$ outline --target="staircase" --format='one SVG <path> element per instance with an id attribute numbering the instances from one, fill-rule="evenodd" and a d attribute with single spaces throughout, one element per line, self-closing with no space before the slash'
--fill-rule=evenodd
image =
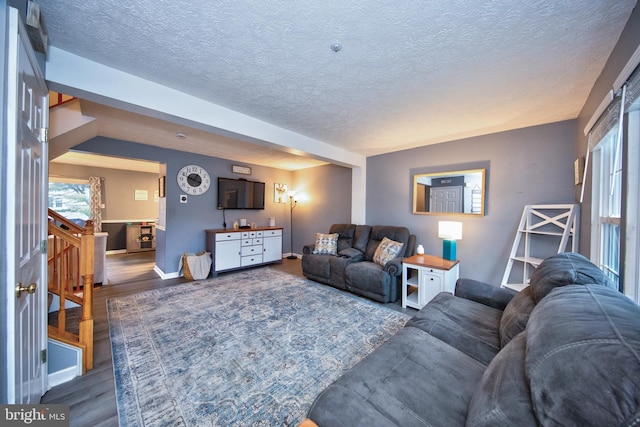
<path id="1" fill-rule="evenodd" d="M 50 364 L 56 365 L 52 359 L 56 353 L 54 349 L 61 349 L 58 353 L 63 352 L 69 353 L 75 350 L 81 352 L 81 375 L 93 368 L 93 305 L 94 261 L 94 230 L 92 221 L 87 221 L 84 229 L 49 208 L 48 213 L 48 261 L 49 279 L 48 288 L 50 301 L 57 299 L 59 304 L 56 318 L 57 322 L 50 322 L 48 329 L 50 356 Z M 77 325 L 70 325 L 67 321 L 67 310 L 71 307 L 78 307 L 81 312 Z"/>

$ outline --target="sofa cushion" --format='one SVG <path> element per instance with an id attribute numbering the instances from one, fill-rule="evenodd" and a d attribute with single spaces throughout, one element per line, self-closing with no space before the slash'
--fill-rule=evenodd
<path id="1" fill-rule="evenodd" d="M 408 245 L 410 234 L 408 229 L 404 227 L 390 226 L 372 226 L 369 239 L 367 243 L 364 260 L 368 261 L 372 261 L 375 253 L 381 241 L 386 237 L 392 240 L 403 243 L 405 244 L 402 251 L 398 256 L 403 257 Z"/>
<path id="2" fill-rule="evenodd" d="M 339 234 L 337 233 L 324 234 L 322 233 L 315 233 L 315 243 L 314 248 L 312 254 L 322 254 L 337 255 L 337 242 Z"/>
<path id="3" fill-rule="evenodd" d="M 333 256 L 329 257 L 328 262 L 330 266 L 330 275 L 328 284 L 336 288 L 341 289 L 346 289 L 346 269 L 348 265 L 356 261 L 363 256 L 361 253 L 359 258 L 341 257 Z"/>
<path id="4" fill-rule="evenodd" d="M 389 302 L 389 297 L 391 292 L 392 278 L 380 265 L 370 261 L 361 261 L 349 265 L 346 269 L 346 275 L 347 289 L 352 292 L 382 302 Z"/>
<path id="5" fill-rule="evenodd" d="M 601 270 L 584 256 L 576 253 L 566 252 L 557 254 L 545 259 L 534 271 L 530 278 L 530 286 L 532 289 L 532 297 L 536 303 L 540 302 L 547 294 L 555 288 L 570 285 L 599 284 L 607 287 L 614 288 L 613 284 Z"/>
<path id="6" fill-rule="evenodd" d="M 347 248 L 352 247 L 354 241 L 356 230 L 356 226 L 353 224 L 333 224 L 330 228 L 329 233 L 333 234 L 338 232 L 337 252 Z"/>
<path id="7" fill-rule="evenodd" d="M 526 342 L 524 334 L 519 334 L 504 348 L 498 353 L 488 366 L 476 388 L 470 404 L 466 424 L 470 426 L 486 427 L 505 426 L 538 426 L 532 408 L 531 396 L 525 372 L 525 356 Z"/>
<path id="8" fill-rule="evenodd" d="M 319 425 L 374 426 L 400 425 L 409 426 L 442 425 L 445 419 L 448 425 L 464 425 L 468 407 L 476 384 L 480 379 L 485 368 L 482 364 L 432 336 L 414 328 L 406 327 L 353 367 L 320 394 L 309 411 L 309 417 Z"/>
<path id="9" fill-rule="evenodd" d="M 367 245 L 371 234 L 372 227 L 368 225 L 356 225 L 355 228 L 355 235 L 353 241 L 352 247 L 358 250 L 363 253 L 365 253 L 367 249 Z"/>
<path id="10" fill-rule="evenodd" d="M 404 245 L 404 243 L 394 241 L 386 237 L 384 237 L 378 246 L 374 254 L 373 259 L 374 262 L 383 267 L 385 266 L 388 261 L 397 257 Z"/>
<path id="11" fill-rule="evenodd" d="M 640 307 L 619 292 L 599 285 L 572 285 L 555 289 L 538 304 L 531 314 L 526 332 L 527 348 L 525 366 L 531 389 L 533 408 L 540 425 L 637 425 L 640 414 Z"/>
<path id="12" fill-rule="evenodd" d="M 535 306 L 530 287 L 527 287 L 520 292 L 509 302 L 505 308 L 500 321 L 500 339 L 502 347 L 506 346 L 512 338 L 521 332 L 525 329 L 531 312 Z"/>
<path id="13" fill-rule="evenodd" d="M 427 332 L 484 364 L 488 364 L 500 350 L 499 328 L 502 311 L 487 306 L 467 299 L 455 297 L 447 292 L 440 293 L 407 322 L 407 326 L 415 327 Z"/>

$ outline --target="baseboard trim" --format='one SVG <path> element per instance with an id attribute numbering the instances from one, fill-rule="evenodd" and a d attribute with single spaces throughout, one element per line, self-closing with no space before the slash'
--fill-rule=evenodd
<path id="1" fill-rule="evenodd" d="M 61 364 L 71 365 L 52 372 L 48 372 L 48 389 L 64 383 L 82 375 L 82 349 L 65 343 L 52 338 L 48 338 L 47 352 L 50 365 Z"/>
<path id="2" fill-rule="evenodd" d="M 164 273 L 156 264 L 154 267 L 154 272 L 155 272 L 159 275 L 162 280 L 164 280 L 181 277 L 179 273 L 179 272 Z"/>
<path id="3" fill-rule="evenodd" d="M 121 249 L 117 250 L 110 250 L 106 251 L 106 255 L 121 254 L 125 254 L 127 253 L 126 249 Z"/>
<path id="4" fill-rule="evenodd" d="M 48 374 L 48 387 L 51 388 L 60 385 L 69 381 L 81 375 L 78 371 L 78 367 L 68 367 L 68 368 L 52 373 Z"/>

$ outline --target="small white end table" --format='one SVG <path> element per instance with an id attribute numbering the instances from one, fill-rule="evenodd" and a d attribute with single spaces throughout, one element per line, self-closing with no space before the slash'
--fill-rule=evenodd
<path id="1" fill-rule="evenodd" d="M 459 260 L 451 261 L 435 256 L 429 255 L 414 255 L 403 260 L 402 287 L 402 308 L 410 307 L 420 309 L 423 307 L 440 292 L 445 291 L 453 293 L 455 289 L 455 285 L 459 275 Z"/>

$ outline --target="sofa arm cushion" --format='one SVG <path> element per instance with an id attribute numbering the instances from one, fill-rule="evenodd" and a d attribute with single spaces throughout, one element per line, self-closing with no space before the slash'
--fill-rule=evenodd
<path id="1" fill-rule="evenodd" d="M 479 281 L 471 279 L 459 278 L 456 283 L 455 296 L 472 300 L 500 310 L 504 310 L 506 306 L 517 293 L 516 291 L 507 288 L 503 288 Z"/>
<path id="2" fill-rule="evenodd" d="M 388 272 L 391 276 L 400 276 L 402 273 L 402 261 L 404 260 L 404 256 L 399 258 L 395 258 L 387 262 L 384 267 L 384 271 Z"/>
<path id="3" fill-rule="evenodd" d="M 315 246 L 314 244 L 308 244 L 303 246 L 303 254 L 312 254 L 313 250 Z"/>

